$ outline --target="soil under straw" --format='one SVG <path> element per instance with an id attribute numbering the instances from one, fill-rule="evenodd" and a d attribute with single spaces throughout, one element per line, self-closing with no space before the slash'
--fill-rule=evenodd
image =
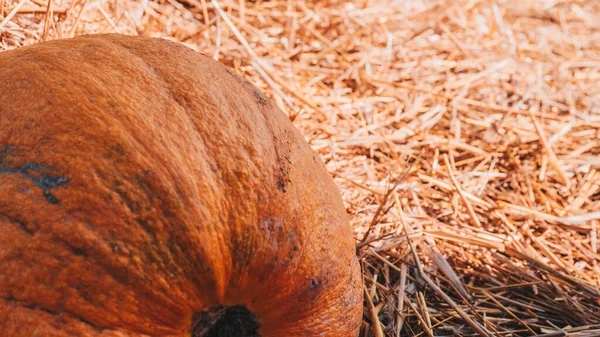
<path id="1" fill-rule="evenodd" d="M 170 38 L 218 59 L 261 87 L 290 117 L 326 163 L 340 187 L 350 215 L 364 271 L 366 297 L 363 336 L 600 336 L 600 277 L 598 241 L 600 209 L 600 1 L 567 0 L 351 1 L 268 1 L 220 0 L 218 9 L 211 0 L 104 0 L 0 0 L 0 49 L 11 49 L 45 40 L 89 33 L 113 32 Z"/>

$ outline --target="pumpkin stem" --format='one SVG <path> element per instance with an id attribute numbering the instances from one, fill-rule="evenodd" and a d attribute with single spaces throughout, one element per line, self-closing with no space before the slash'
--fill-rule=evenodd
<path id="1" fill-rule="evenodd" d="M 191 332 L 191 337 L 262 337 L 258 332 L 260 326 L 257 319 L 256 315 L 250 311 L 244 306 L 217 306 L 202 312 L 196 313 L 193 318 L 193 322 Z"/>

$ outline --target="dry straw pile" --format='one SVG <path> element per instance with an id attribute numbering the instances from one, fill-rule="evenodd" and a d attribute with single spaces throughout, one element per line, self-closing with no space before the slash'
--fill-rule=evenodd
<path id="1" fill-rule="evenodd" d="M 350 1 L 262 0 L 0 0 L 0 49 L 10 49 L 44 40 L 89 33 L 112 32 L 170 38 L 218 59 L 264 89 L 286 112 L 324 160 L 341 189 L 354 229 L 365 282 L 364 336 L 600 336 L 600 256 L 598 238 L 600 215 L 600 1 L 594 0 L 356 0 Z"/>

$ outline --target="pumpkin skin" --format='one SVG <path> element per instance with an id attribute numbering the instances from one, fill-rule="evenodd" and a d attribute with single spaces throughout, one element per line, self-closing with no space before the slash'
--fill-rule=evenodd
<path id="1" fill-rule="evenodd" d="M 181 45 L 160 39 L 104 34 L 52 41 L 0 53 L 0 271 L 0 329 L 2 336 L 203 336 L 195 326 L 199 314 L 223 306 L 243 306 L 257 317 L 261 336 L 357 336 L 362 314 L 362 281 L 347 217 L 337 189 L 323 165 L 285 115 L 256 88 L 210 58 Z"/>

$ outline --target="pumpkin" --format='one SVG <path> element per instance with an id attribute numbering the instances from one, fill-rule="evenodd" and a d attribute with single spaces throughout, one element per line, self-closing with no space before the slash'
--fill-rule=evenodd
<path id="1" fill-rule="evenodd" d="M 314 153 L 286 116 L 258 89 L 217 62 L 182 45 L 164 40 L 111 34 L 101 34 L 46 42 L 0 53 L 0 331 L 2 336 L 208 336 L 356 336 L 362 319 L 362 282 L 350 227 L 339 193 L 319 157 Z"/>

